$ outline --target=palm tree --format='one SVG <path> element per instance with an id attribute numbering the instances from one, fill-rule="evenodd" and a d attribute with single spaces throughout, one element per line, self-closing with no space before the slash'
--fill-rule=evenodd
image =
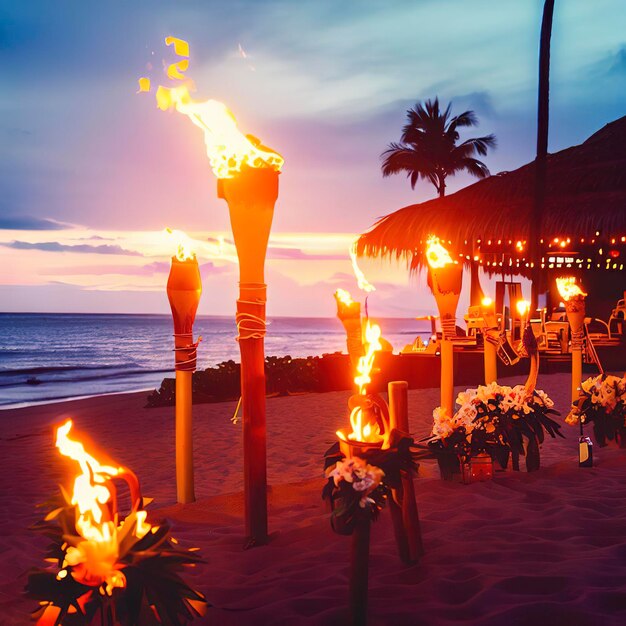
<path id="1" fill-rule="evenodd" d="M 530 244 L 532 288 L 531 303 L 533 310 L 537 309 L 541 278 L 540 262 L 541 250 L 540 245 L 541 225 L 546 192 L 548 137 L 549 117 L 549 80 L 551 39 L 554 5 L 554 0 L 545 0 L 542 18 L 540 38 L 539 67 L 538 102 L 537 145 L 537 152 L 535 162 L 535 192 L 532 216 L 530 226 Z"/>
<path id="2" fill-rule="evenodd" d="M 465 170 L 478 178 L 489 177 L 489 169 L 475 155 L 486 156 L 488 148 L 495 148 L 496 140 L 494 135 L 469 139 L 459 144 L 459 128 L 477 125 L 478 121 L 474 111 L 466 111 L 455 117 L 450 117 L 451 104 L 441 112 L 437 96 L 434 101 L 418 102 L 415 107 L 407 111 L 407 122 L 403 129 L 400 143 L 391 143 L 388 149 L 380 156 L 383 158 L 382 171 L 384 177 L 399 173 L 406 172 L 413 189 L 419 179 L 429 180 L 435 187 L 440 197 L 445 195 L 446 177 Z"/>

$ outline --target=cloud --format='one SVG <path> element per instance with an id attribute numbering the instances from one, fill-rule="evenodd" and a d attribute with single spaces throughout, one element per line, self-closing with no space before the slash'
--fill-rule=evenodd
<path id="1" fill-rule="evenodd" d="M 229 273 L 232 268 L 228 265 L 216 265 L 211 262 L 207 262 L 199 265 L 200 272 L 202 277 L 212 276 L 222 274 Z"/>
<path id="2" fill-rule="evenodd" d="M 303 252 L 300 248 L 269 248 L 267 254 L 267 259 L 280 260 L 346 260 L 346 253 L 336 254 L 329 253 L 311 254 Z"/>
<path id="3" fill-rule="evenodd" d="M 136 256 L 142 256 L 139 252 L 127 250 L 117 245 L 99 245 L 95 246 L 86 244 L 74 245 L 68 245 L 57 242 L 49 242 L 33 243 L 14 240 L 8 243 L 1 243 L 0 245 L 11 248 L 21 250 L 36 250 L 48 252 L 67 252 L 91 254 L 119 255 Z"/>
<path id="4" fill-rule="evenodd" d="M 44 276 L 68 276 L 91 275 L 95 276 L 116 275 L 141 276 L 150 276 L 161 273 L 168 273 L 170 266 L 170 262 L 153 262 L 143 265 L 81 265 L 52 268 L 44 268 L 39 270 L 38 274 Z"/>
<path id="5" fill-rule="evenodd" d="M 68 224 L 45 218 L 26 215 L 0 215 L 0 230 L 60 230 L 68 228 Z"/>
<path id="6" fill-rule="evenodd" d="M 608 74 L 613 75 L 626 75 L 626 44 L 619 49 L 617 53 L 609 57 L 609 63 Z"/>

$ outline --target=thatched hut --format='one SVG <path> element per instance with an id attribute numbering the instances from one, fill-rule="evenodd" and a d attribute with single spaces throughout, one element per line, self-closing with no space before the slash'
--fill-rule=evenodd
<path id="1" fill-rule="evenodd" d="M 626 116 L 607 125 L 583 143 L 547 156 L 547 191 L 540 233 L 542 278 L 539 287 L 541 292 L 548 291 L 554 283 L 554 277 L 566 273 L 580 276 L 590 293 L 589 305 L 596 306 L 592 314 L 606 316 L 607 310 L 626 290 L 626 120 Z M 424 249 L 428 236 L 433 233 L 446 242 L 452 251 L 474 270 L 473 279 L 478 277 L 477 267 L 491 273 L 530 276 L 529 241 L 534 189 L 534 162 L 515 170 L 491 176 L 448 196 L 405 207 L 382 218 L 357 241 L 357 253 L 361 256 L 405 259 L 412 270 L 417 270 L 425 264 Z"/>

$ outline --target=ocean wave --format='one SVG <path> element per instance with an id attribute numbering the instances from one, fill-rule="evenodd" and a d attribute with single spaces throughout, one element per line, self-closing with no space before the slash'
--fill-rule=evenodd
<path id="1" fill-rule="evenodd" d="M 36 385 L 45 384 L 63 384 L 84 382 L 97 381 L 102 381 L 127 377 L 146 376 L 161 374 L 174 373 L 173 367 L 168 369 L 150 369 L 128 370 L 120 370 L 106 374 L 68 377 L 46 378 L 33 377 L 38 382 L 30 384 Z M 0 387 L 11 387 L 22 386 L 28 384 L 25 379 L 8 382 L 0 383 Z M 71 371 L 92 369 L 96 370 L 101 368 L 70 368 Z"/>

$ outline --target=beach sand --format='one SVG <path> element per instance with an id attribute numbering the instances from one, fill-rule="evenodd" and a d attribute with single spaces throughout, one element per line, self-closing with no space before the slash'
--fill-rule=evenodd
<path id="1" fill-rule="evenodd" d="M 143 409 L 146 393 L 107 396 L 0 412 L 0 625 L 27 624 L 34 603 L 21 595 L 30 567 L 42 565 L 46 541 L 27 528 L 44 514 L 35 507 L 57 490 L 59 482 L 68 482 L 70 467 L 54 449 L 53 425 L 72 416 L 76 429 L 92 438 L 112 459 L 133 469 L 141 480 L 144 494 L 156 499 L 149 508 L 151 521 L 167 517 L 174 526 L 173 534 L 185 547 L 198 546 L 206 562 L 189 573 L 189 579 L 214 605 L 199 623 L 223 626 L 269 624 L 347 624 L 347 580 L 350 539 L 333 534 L 320 492 L 323 486 L 322 454 L 334 440 L 335 429 L 346 425 L 346 391 L 268 399 L 268 458 L 270 545 L 243 552 L 241 426 L 230 423 L 235 403 L 197 405 L 194 410 L 196 504 L 175 505 L 173 408 Z M 440 481 L 434 460 L 423 462 L 415 482 L 426 553 L 419 565 L 403 566 L 397 557 L 387 510 L 372 528 L 369 610 L 371 625 L 435 625 L 443 624 L 596 626 L 626 624 L 626 450 L 593 447 L 597 467 L 581 470 L 577 464 L 577 429 L 563 425 L 565 439 L 547 440 L 542 447 L 542 467 L 538 472 L 498 473 L 493 481 L 468 486 Z M 438 404 L 438 389 L 409 391 L 410 426 L 418 439 L 428 434 L 432 409 Z M 564 414 L 568 411 L 569 377 L 563 373 L 540 377 L 538 387 L 547 391 Z M 502 379 L 508 385 L 524 381 Z"/>

